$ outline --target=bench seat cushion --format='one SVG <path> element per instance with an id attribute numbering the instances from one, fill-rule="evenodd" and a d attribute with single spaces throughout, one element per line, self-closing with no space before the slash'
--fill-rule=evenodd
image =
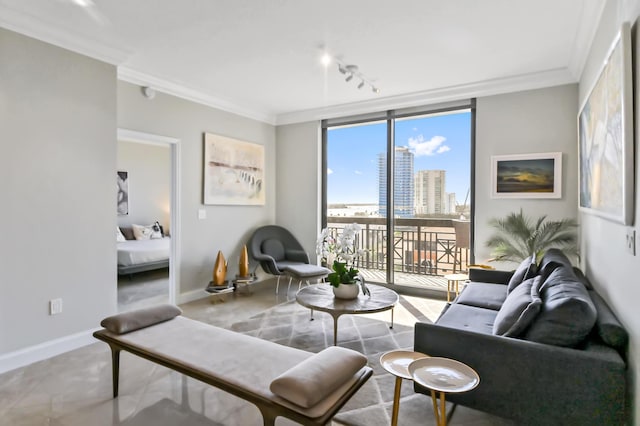
<path id="1" fill-rule="evenodd" d="M 494 310 L 470 306 L 456 303 L 449 306 L 436 321 L 437 324 L 442 326 L 486 334 L 493 334 L 493 327 L 498 311 Z"/>

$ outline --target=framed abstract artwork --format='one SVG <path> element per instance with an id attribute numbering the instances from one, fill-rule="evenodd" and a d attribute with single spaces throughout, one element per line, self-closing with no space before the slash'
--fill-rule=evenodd
<path id="1" fill-rule="evenodd" d="M 547 153 L 492 156 L 491 174 L 492 178 L 492 198 L 562 198 L 562 152 Z"/>
<path id="2" fill-rule="evenodd" d="M 128 181 L 128 171 L 117 171 L 117 215 L 129 215 L 129 209 L 128 198 L 129 194 Z"/>
<path id="3" fill-rule="evenodd" d="M 633 160 L 633 105 L 631 43 L 630 26 L 626 22 L 617 35 L 607 55 L 593 87 L 582 105 L 578 117 L 579 157 L 579 209 L 622 224 L 631 225 L 633 218 L 634 165 Z"/>
<path id="4" fill-rule="evenodd" d="M 264 146 L 219 135 L 204 133 L 204 179 L 203 202 L 207 205 L 265 205 L 264 168 Z"/>

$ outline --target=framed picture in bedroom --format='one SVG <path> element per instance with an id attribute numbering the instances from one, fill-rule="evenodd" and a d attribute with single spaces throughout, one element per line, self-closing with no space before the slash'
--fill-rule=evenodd
<path id="1" fill-rule="evenodd" d="M 128 171 L 117 171 L 117 215 L 129 215 L 128 198 Z"/>
<path id="2" fill-rule="evenodd" d="M 562 152 L 552 152 L 544 153 L 509 155 L 492 156 L 491 174 L 492 190 L 491 194 L 492 198 L 562 198 Z"/>
<path id="3" fill-rule="evenodd" d="M 264 167 L 264 146 L 219 135 L 204 133 L 204 156 L 203 201 L 205 205 L 265 205 Z"/>
<path id="4" fill-rule="evenodd" d="M 578 118 L 579 158 L 579 209 L 625 225 L 632 225 L 634 200 L 633 125 L 633 104 L 631 38 L 629 23 L 624 23 L 613 42 L 603 61 L 602 67 L 594 84 L 580 109 Z"/>

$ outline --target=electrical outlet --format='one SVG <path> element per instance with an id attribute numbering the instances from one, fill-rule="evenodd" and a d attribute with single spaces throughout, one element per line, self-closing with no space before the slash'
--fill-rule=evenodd
<path id="1" fill-rule="evenodd" d="M 62 307 L 63 307 L 61 298 L 56 298 L 58 299 L 54 299 L 50 300 L 49 304 L 50 310 L 50 315 L 54 315 L 62 313 Z"/>
<path id="2" fill-rule="evenodd" d="M 636 245 L 635 230 L 631 229 L 628 229 L 626 235 L 626 248 L 628 253 L 634 256 L 636 255 Z"/>

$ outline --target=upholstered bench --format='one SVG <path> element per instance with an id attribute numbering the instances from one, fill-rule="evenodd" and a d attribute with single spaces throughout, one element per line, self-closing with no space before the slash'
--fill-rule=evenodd
<path id="1" fill-rule="evenodd" d="M 105 318 L 100 324 L 105 328 L 95 332 L 94 337 L 109 344 L 112 352 L 113 396 L 118 397 L 119 361 L 120 351 L 126 351 L 221 389 L 256 405 L 263 417 L 264 425 L 274 425 L 276 417 L 282 416 L 306 425 L 325 425 L 372 375 L 372 369 L 366 365 L 367 360 L 365 356 L 353 350 L 337 347 L 331 347 L 315 354 L 234 332 L 182 317 L 180 309 L 172 305 L 163 305 L 156 307 L 138 310 Z"/>
<path id="2" fill-rule="evenodd" d="M 288 265 L 283 268 L 284 273 L 289 276 L 288 292 L 293 278 L 299 281 L 299 289 L 304 280 L 308 285 L 310 280 L 317 280 L 325 277 L 332 272 L 330 269 L 320 266 L 311 264 L 291 264 L 293 265 Z M 278 282 L 276 289 L 276 293 L 278 293 Z"/>

